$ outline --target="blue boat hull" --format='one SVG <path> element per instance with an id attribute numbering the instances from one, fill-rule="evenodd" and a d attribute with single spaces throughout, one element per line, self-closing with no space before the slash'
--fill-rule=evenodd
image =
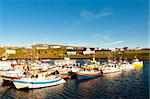
<path id="1" fill-rule="evenodd" d="M 91 75 L 78 74 L 76 75 L 78 80 L 89 79 L 95 78 L 99 76 L 101 76 L 101 74 Z"/>

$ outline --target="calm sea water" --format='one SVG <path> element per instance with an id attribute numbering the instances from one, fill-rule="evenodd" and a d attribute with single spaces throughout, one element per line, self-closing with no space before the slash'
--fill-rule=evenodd
<path id="1" fill-rule="evenodd" d="M 39 89 L 27 90 L 17 90 L 14 88 L 10 88 L 3 93 L 0 94 L 0 98 L 5 99 L 15 99 L 13 98 L 22 99 L 44 99 L 42 98 L 49 99 L 94 99 L 118 99 L 149 99 L 149 68 L 150 62 L 146 62 L 145 60 L 144 65 L 145 66 L 141 69 L 138 69 L 128 70 L 110 74 L 104 75 L 100 77 L 89 80 L 83 81 L 78 81 L 74 79 L 69 79 L 65 84 L 61 84 L 61 85 L 43 88 Z"/>

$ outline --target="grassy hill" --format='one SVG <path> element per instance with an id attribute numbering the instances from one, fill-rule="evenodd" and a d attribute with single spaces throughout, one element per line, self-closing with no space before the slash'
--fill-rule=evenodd
<path id="1" fill-rule="evenodd" d="M 28 59 L 37 58 L 39 59 L 44 58 L 57 59 L 61 59 L 65 57 L 69 57 L 68 56 L 66 53 L 67 50 L 65 48 L 57 49 L 50 49 L 52 48 L 46 49 L 42 49 L 38 50 L 33 48 L 31 49 L 19 48 L 14 49 L 12 50 L 16 50 L 16 54 L 9 54 L 8 58 L 11 59 Z M 115 52 L 99 53 L 95 53 L 95 55 L 84 55 L 77 53 L 77 55 L 69 55 L 70 58 L 79 59 L 87 59 L 95 57 L 95 58 L 100 59 L 117 58 L 121 57 L 125 59 L 125 58 L 132 59 L 136 56 L 138 58 L 144 60 L 150 60 L 150 50 L 129 50 L 125 51 L 119 51 Z M 5 48 L 0 48 L 0 54 L 1 58 L 3 53 L 4 55 L 5 49 Z M 7 49 L 11 49 L 13 48 L 9 48 Z"/>

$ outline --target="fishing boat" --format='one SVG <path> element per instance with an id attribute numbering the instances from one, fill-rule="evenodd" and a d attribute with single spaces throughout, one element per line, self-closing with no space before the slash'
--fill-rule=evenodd
<path id="1" fill-rule="evenodd" d="M 85 71 L 81 70 L 83 71 L 78 71 L 76 74 L 76 76 L 78 80 L 90 79 L 95 78 L 102 75 L 103 74 L 99 71 L 96 71 L 92 70 L 88 71 L 88 70 Z"/>
<path id="2" fill-rule="evenodd" d="M 4 78 L 17 79 L 19 79 L 19 77 L 26 76 L 27 69 L 27 65 L 16 64 L 14 65 L 13 63 L 12 68 L 13 69 L 8 70 L 4 70 L 0 72 L 0 76 Z"/>
<path id="3" fill-rule="evenodd" d="M 102 75 L 102 71 L 99 71 L 98 68 L 100 63 L 95 60 L 95 58 L 91 59 L 93 60 L 88 61 L 84 64 L 83 68 L 77 72 L 76 73 L 76 77 L 78 80 L 89 79 L 95 78 Z"/>
<path id="4" fill-rule="evenodd" d="M 134 67 L 142 67 L 143 65 L 143 61 L 138 61 L 140 60 L 136 58 L 136 60 L 135 58 L 132 64 Z"/>
<path id="5" fill-rule="evenodd" d="M 74 78 L 76 72 L 79 71 L 79 68 L 75 66 L 58 66 L 58 67 L 51 69 L 54 71 L 58 71 L 58 72 L 61 76 L 63 78 Z"/>
<path id="6" fill-rule="evenodd" d="M 24 72 L 14 71 L 4 71 L 0 73 L 0 76 L 4 78 L 17 79 L 18 79 L 23 76 L 27 76 L 24 74 L 22 73 Z"/>
<path id="7" fill-rule="evenodd" d="M 140 61 L 138 58 L 134 57 L 132 64 L 134 68 L 136 68 L 141 67 L 139 68 L 143 67 L 143 61 Z"/>
<path id="8" fill-rule="evenodd" d="M 67 82 L 65 80 L 60 77 L 58 77 L 55 75 L 51 75 L 47 77 L 46 77 L 43 75 L 36 75 L 35 77 L 31 76 L 32 77 L 27 77 L 19 79 L 16 79 L 12 81 L 15 86 L 17 89 L 26 88 L 32 89 L 33 88 L 39 88 L 51 86 L 61 84 Z"/>
<path id="9" fill-rule="evenodd" d="M 66 57 L 62 60 L 54 60 L 54 64 L 58 66 L 64 66 L 75 65 L 76 64 L 76 60 L 71 59 L 67 57 Z"/>
<path id="10" fill-rule="evenodd" d="M 37 61 L 33 63 L 32 63 L 30 68 L 32 69 L 30 70 L 39 70 L 46 71 L 48 69 L 49 65 L 50 64 L 39 62 L 41 61 Z"/>
<path id="11" fill-rule="evenodd" d="M 11 64 L 12 66 L 12 64 L 10 60 L 6 60 L 2 59 L 4 60 L 0 60 L 0 69 L 1 71 L 6 70 L 11 70 L 12 68 Z"/>
<path id="12" fill-rule="evenodd" d="M 135 67 L 143 67 L 143 61 L 138 61 L 140 62 L 134 62 L 131 64 Z"/>
<path id="13" fill-rule="evenodd" d="M 125 61 L 123 62 L 122 62 L 120 67 L 124 70 L 125 69 L 133 69 L 134 68 L 132 64 L 126 61 Z"/>
<path id="14" fill-rule="evenodd" d="M 107 64 L 103 67 L 102 67 L 101 71 L 102 69 L 103 74 L 112 73 L 114 72 L 118 72 L 122 70 L 120 66 L 119 66 L 115 63 L 109 63 Z"/>

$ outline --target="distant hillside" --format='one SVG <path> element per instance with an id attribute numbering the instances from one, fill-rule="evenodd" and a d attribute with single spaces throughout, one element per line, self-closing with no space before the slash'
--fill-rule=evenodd
<path id="1" fill-rule="evenodd" d="M 78 49 L 80 48 L 75 48 L 71 50 L 69 50 L 65 47 L 64 46 L 60 48 L 51 48 L 49 47 L 45 49 L 44 48 L 42 49 L 37 49 L 34 47 L 29 49 L 23 48 L 25 47 L 17 48 L 7 48 L 7 49 L 11 50 L 15 50 L 16 53 L 14 54 L 10 54 L 8 55 L 8 59 L 36 59 L 34 58 L 39 59 L 45 58 L 56 59 L 63 59 L 64 57 L 68 57 L 76 59 L 87 59 L 95 57 L 95 58 L 99 59 L 118 58 L 122 57 L 123 59 L 127 58 L 128 59 L 134 59 L 132 58 L 136 57 L 142 60 L 150 60 L 150 49 L 131 50 L 120 51 L 116 51 L 104 50 L 95 51 L 95 54 L 84 55 L 83 52 L 84 51 L 86 50 L 83 48 Z M 5 54 L 6 56 L 5 49 L 5 48 L 0 48 L 0 56 L 3 57 L 4 57 Z M 77 52 L 73 55 L 68 55 L 67 51 L 72 52 L 70 51 Z"/>

